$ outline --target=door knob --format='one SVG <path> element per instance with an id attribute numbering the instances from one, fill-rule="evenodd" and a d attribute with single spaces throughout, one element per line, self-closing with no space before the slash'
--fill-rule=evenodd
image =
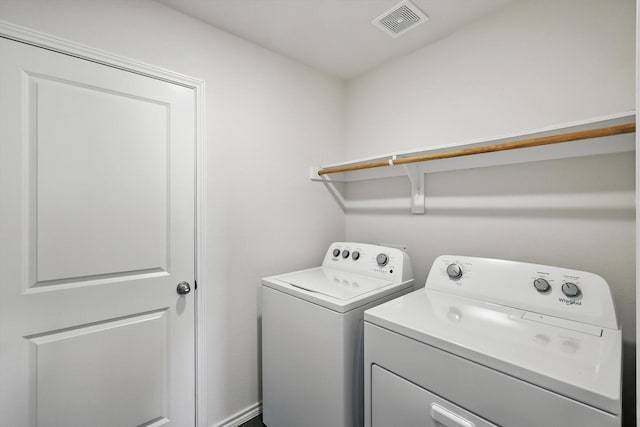
<path id="1" fill-rule="evenodd" d="M 191 288 L 188 282 L 184 281 L 183 281 L 179 283 L 177 287 L 177 293 L 182 295 L 187 294 L 191 291 Z"/>

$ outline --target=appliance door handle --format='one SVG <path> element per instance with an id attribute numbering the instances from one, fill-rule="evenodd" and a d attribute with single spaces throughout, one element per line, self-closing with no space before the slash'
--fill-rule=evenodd
<path id="1" fill-rule="evenodd" d="M 431 408 L 431 416 L 434 421 L 440 425 L 447 427 L 475 427 L 474 423 L 444 408 L 437 404 L 432 403 Z"/>

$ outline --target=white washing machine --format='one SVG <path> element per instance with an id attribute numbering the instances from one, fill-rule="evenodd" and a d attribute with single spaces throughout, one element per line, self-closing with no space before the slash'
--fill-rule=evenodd
<path id="1" fill-rule="evenodd" d="M 269 427 L 360 427 L 363 423 L 363 314 L 365 310 L 409 292 L 413 290 L 413 277 L 408 255 L 400 249 L 366 244 L 341 242 L 332 244 L 325 255 L 322 266 L 263 279 L 262 330 L 262 366 L 263 422 Z"/>
<path id="2" fill-rule="evenodd" d="M 365 427 L 413 427 L 417 426 L 476 427 L 494 426 L 515 427 L 561 426 L 566 427 L 612 427 L 621 425 L 621 335 L 609 286 L 600 276 L 580 271 L 516 262 L 457 256 L 442 256 L 437 258 L 427 278 L 426 287 L 365 312 Z"/>

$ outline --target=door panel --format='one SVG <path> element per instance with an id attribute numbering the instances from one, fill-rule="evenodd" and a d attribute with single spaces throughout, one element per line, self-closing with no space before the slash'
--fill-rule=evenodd
<path id="1" fill-rule="evenodd" d="M 175 286 L 184 279 L 194 285 L 195 95 L 189 88 L 9 40 L 0 38 L 0 293 L 0 412 L 6 425 L 67 427 L 92 425 L 107 427 L 145 425 L 193 426 L 195 422 L 195 340 L 194 293 L 177 295 Z"/>
<path id="2" fill-rule="evenodd" d="M 67 281 L 105 274 L 126 274 L 154 269 L 160 271 L 167 271 L 168 193 L 168 119 L 169 105 L 94 88 L 80 87 L 71 83 L 29 76 L 29 90 L 36 92 L 29 97 L 35 104 L 27 124 L 31 129 L 33 157 L 29 172 L 36 183 L 32 216 L 36 216 L 36 286 L 53 281 Z"/>
<path id="3" fill-rule="evenodd" d="M 137 426 L 168 412 L 168 363 L 166 352 L 168 331 L 167 314 L 166 310 L 143 315 L 139 315 L 42 335 L 29 338 L 35 347 L 32 352 L 36 355 L 33 368 L 37 372 L 38 382 L 35 395 L 38 425 Z"/>

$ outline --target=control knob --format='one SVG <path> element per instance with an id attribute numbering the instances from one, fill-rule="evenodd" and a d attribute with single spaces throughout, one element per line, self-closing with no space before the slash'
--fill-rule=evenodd
<path id="1" fill-rule="evenodd" d="M 352 251 L 352 258 L 354 261 L 359 259 L 360 257 L 360 253 L 358 251 L 354 251 L 353 253 Z"/>
<path id="2" fill-rule="evenodd" d="M 581 292 L 579 288 L 576 284 L 569 282 L 565 282 L 562 286 L 562 290 L 563 292 L 566 296 L 571 298 L 579 296 Z"/>
<path id="3" fill-rule="evenodd" d="M 350 254 L 349 250 L 346 249 L 342 251 L 342 256 L 344 259 L 348 258 Z"/>
<path id="4" fill-rule="evenodd" d="M 376 261 L 379 266 L 385 266 L 388 262 L 389 260 L 387 255 L 383 253 L 377 254 Z"/>
<path id="5" fill-rule="evenodd" d="M 446 271 L 450 279 L 458 279 L 462 277 L 463 275 L 463 271 L 461 266 L 455 263 L 448 265 Z"/>
<path id="6" fill-rule="evenodd" d="M 538 278 L 534 280 L 533 284 L 535 288 L 538 292 L 543 293 L 549 291 L 551 287 L 549 283 L 546 279 L 542 278 Z"/>

